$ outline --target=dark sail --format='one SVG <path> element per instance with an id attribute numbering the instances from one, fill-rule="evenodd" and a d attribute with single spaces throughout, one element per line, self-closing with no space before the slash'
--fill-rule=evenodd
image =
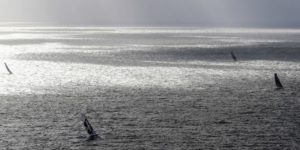
<path id="1" fill-rule="evenodd" d="M 13 74 L 12 71 L 11 71 L 6 63 L 4 63 L 6 68 L 9 73 L 9 74 Z"/>
<path id="2" fill-rule="evenodd" d="M 283 87 L 283 86 L 280 81 L 277 75 L 277 73 L 274 74 L 275 80 L 275 82 L 278 89 L 282 89 Z"/>
<path id="3" fill-rule="evenodd" d="M 83 124 L 86 130 L 89 135 L 88 141 L 89 140 L 93 140 L 98 137 L 97 133 L 96 133 L 90 123 L 87 118 L 83 113 L 81 117 L 82 118 Z"/>
<path id="4" fill-rule="evenodd" d="M 231 55 L 233 60 L 236 61 L 237 61 L 237 57 L 235 55 L 233 51 L 231 51 Z"/>

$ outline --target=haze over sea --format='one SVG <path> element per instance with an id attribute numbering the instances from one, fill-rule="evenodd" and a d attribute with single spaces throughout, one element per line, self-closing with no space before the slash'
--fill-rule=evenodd
<path id="1" fill-rule="evenodd" d="M 60 26 L 11 26 L 3 23 L 0 27 L 0 58 L 2 65 L 5 61 L 14 74 L 9 75 L 4 66 L 0 68 L 0 135 L 6 135 L 0 138 L 0 147 L 11 149 L 57 149 L 61 148 L 74 149 L 260 149 L 300 149 L 300 86 L 300 29 L 203 28 L 155 27 L 82 27 Z M 86 114 L 94 128 L 101 138 L 95 141 L 86 141 L 86 132 L 80 120 L 80 113 Z M 275 90 L 274 73 L 278 73 L 285 90 Z M 231 50 L 236 54 L 238 61 L 234 63 L 230 55 Z"/>

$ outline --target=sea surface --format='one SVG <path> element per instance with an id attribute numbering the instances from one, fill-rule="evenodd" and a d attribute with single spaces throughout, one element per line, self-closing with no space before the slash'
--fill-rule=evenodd
<path id="1" fill-rule="evenodd" d="M 168 27 L 83 27 L 61 26 L 16 26 L 0 25 L 0 88 L 0 149 L 134 149 L 181 150 L 196 149 L 281 149 L 300 149 L 300 29 L 259 29 L 233 28 L 190 28 Z M 80 117 L 83 112 L 101 138 L 93 141 L 87 141 L 87 135 Z M 277 73 L 284 87 L 282 90 L 277 90 L 274 81 L 274 73 Z M 234 52 L 238 61 L 233 61 L 229 52 Z M 5 61 L 13 74 L 9 74 L 5 67 Z"/>

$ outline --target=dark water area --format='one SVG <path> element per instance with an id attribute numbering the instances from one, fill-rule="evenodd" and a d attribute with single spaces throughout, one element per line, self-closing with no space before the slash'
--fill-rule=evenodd
<path id="1" fill-rule="evenodd" d="M 245 87 L 234 83 L 229 87 L 221 83 L 217 87 L 213 86 L 205 90 L 161 89 L 116 88 L 106 89 L 102 87 L 93 90 L 94 94 L 77 93 L 70 95 L 36 95 L 1 97 L 5 105 L 1 105 L 1 114 L 2 134 L 8 135 L 1 139 L 1 144 L 9 148 L 50 149 L 66 148 L 71 149 L 198 149 L 298 149 L 300 140 L 299 119 L 299 90 L 296 83 L 292 84 L 297 91 L 286 89 L 278 92 L 272 88 L 256 87 Z M 80 112 L 84 112 L 90 119 L 101 138 L 95 141 L 85 141 L 85 131 L 79 119 Z"/>

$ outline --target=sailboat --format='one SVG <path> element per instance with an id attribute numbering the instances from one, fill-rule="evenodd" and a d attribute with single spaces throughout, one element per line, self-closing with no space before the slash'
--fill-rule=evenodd
<path id="1" fill-rule="evenodd" d="M 233 60 L 236 61 L 237 61 L 237 57 L 235 55 L 233 51 L 231 51 L 231 55 Z"/>
<path id="2" fill-rule="evenodd" d="M 86 130 L 89 135 L 88 139 L 87 140 L 91 141 L 89 140 L 94 140 L 99 137 L 98 135 L 94 130 L 87 118 L 84 114 L 81 114 L 81 118 L 83 122 L 83 124 Z"/>
<path id="3" fill-rule="evenodd" d="M 283 85 L 281 83 L 277 74 L 276 72 L 274 75 L 274 76 L 277 89 L 283 89 Z"/>
<path id="4" fill-rule="evenodd" d="M 8 65 L 4 62 L 6 68 L 9 73 L 9 74 L 13 74 L 13 72 L 9 69 Z"/>

